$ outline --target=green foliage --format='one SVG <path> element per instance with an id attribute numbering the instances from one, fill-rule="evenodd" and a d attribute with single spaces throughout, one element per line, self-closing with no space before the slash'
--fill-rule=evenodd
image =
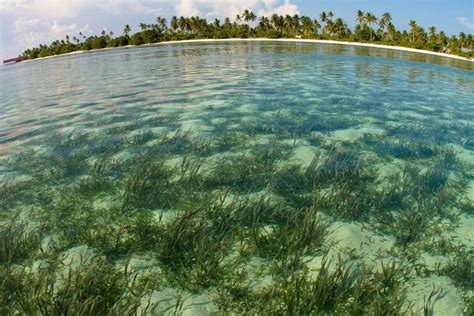
<path id="1" fill-rule="evenodd" d="M 443 270 L 443 272 L 449 276 L 454 282 L 458 286 L 468 289 L 472 289 L 472 285 L 474 282 L 474 254 L 472 250 L 468 250 L 464 251 L 460 251 L 453 256 Z"/>
<path id="2" fill-rule="evenodd" d="M 14 264 L 21 263 L 26 260 L 31 258 L 36 251 L 39 250 L 43 228 L 38 226 L 33 223 L 29 223 L 19 220 L 20 213 L 12 218 L 0 224 L 0 265 L 7 268 Z"/>
<path id="3" fill-rule="evenodd" d="M 353 150 L 336 147 L 330 147 L 324 152 L 317 152 L 308 167 L 304 170 L 294 165 L 290 165 L 277 173 L 274 187 L 277 192 L 297 205 L 309 205 L 313 204 L 326 213 L 342 219 L 360 219 L 368 216 L 375 206 L 378 194 L 373 188 L 373 184 L 376 180 L 377 176 L 376 170 L 368 166 L 368 162 L 358 156 Z"/>
<path id="4" fill-rule="evenodd" d="M 202 288 L 206 288 L 217 284 L 222 280 L 222 276 L 231 268 L 230 264 L 224 265 L 223 261 L 230 250 L 233 231 L 238 227 L 231 226 L 230 221 L 221 217 L 222 221 L 217 221 L 216 217 L 210 217 L 212 213 L 225 211 L 225 206 L 221 203 L 216 204 L 205 207 L 200 207 L 183 211 L 172 221 L 165 225 L 160 241 L 159 259 L 174 273 L 172 277 L 177 279 L 177 281 L 187 289 L 191 291 L 196 291 Z"/>
<path id="5" fill-rule="evenodd" d="M 253 230 L 253 236 L 258 256 L 273 258 L 281 258 L 295 255 L 296 256 L 315 254 L 321 247 L 325 237 L 328 224 L 320 218 L 314 208 L 303 210 L 303 215 L 297 214 L 300 212 L 294 212 L 295 214 L 290 215 L 287 222 L 274 227 L 261 227 L 258 222 L 258 217 Z M 270 228 L 270 232 L 266 231 Z"/>
<path id="6" fill-rule="evenodd" d="M 2 294 L 7 294 L 8 304 L 1 307 L 6 313 L 14 313 L 18 312 L 23 314 L 54 315 L 74 314 L 83 315 L 94 315 L 111 313 L 118 308 L 114 305 L 120 300 L 122 294 L 120 283 L 121 274 L 111 265 L 99 258 L 97 258 L 90 263 L 75 269 L 70 269 L 66 275 L 61 275 L 61 263 L 56 263 L 51 262 L 44 268 L 35 273 L 29 272 L 12 270 L 6 275 L 7 279 L 3 279 Z M 0 269 L 0 273 L 5 272 Z"/>
<path id="7" fill-rule="evenodd" d="M 17 204 L 21 201 L 26 201 L 31 198 L 31 192 L 28 190 L 30 186 L 30 181 L 22 182 L 15 182 L 12 180 L 4 178 L 0 180 L 0 211 L 7 211 L 13 208 Z"/>
<path id="8" fill-rule="evenodd" d="M 329 263 L 323 260 L 322 264 L 314 281 L 303 274 L 294 274 L 291 278 L 285 292 L 281 293 L 284 306 L 280 312 L 292 315 L 297 314 L 306 315 L 322 313 L 329 313 L 333 312 L 348 299 L 351 292 L 354 286 L 354 279 L 351 268 L 345 266 L 341 263 L 336 266 L 332 272 L 330 269 Z"/>
<path id="9" fill-rule="evenodd" d="M 205 180 L 208 187 L 219 188 L 228 187 L 238 192 L 256 192 L 265 188 L 271 182 L 271 176 L 276 170 L 276 163 L 281 159 L 287 156 L 286 149 L 278 147 L 274 143 L 268 145 L 268 147 L 257 150 L 249 154 L 228 157 L 224 157 L 217 162 L 210 177 Z"/>
<path id="10" fill-rule="evenodd" d="M 391 157 L 404 159 L 425 158 L 431 158 L 437 154 L 439 150 L 438 148 L 429 145 L 425 143 L 400 140 L 397 139 L 392 141 L 384 136 L 369 135 L 365 135 L 364 142 L 374 150 L 378 154 L 383 157 Z"/>
<path id="11" fill-rule="evenodd" d="M 429 218 L 423 213 L 416 209 L 412 209 L 407 211 L 399 213 L 395 216 L 393 226 L 394 232 L 398 245 L 406 246 L 412 243 L 420 240 L 423 235 L 429 224 Z"/>
<path id="12" fill-rule="evenodd" d="M 382 313 L 393 314 L 401 313 L 405 298 L 405 287 L 404 283 L 405 273 L 399 264 L 392 262 L 382 266 L 381 271 L 373 272 L 363 266 L 360 271 L 340 260 L 335 262 L 329 261 L 325 255 L 316 276 L 311 276 L 306 270 L 293 272 L 269 291 L 261 295 L 260 304 L 256 309 L 259 313 L 268 314 L 308 315 L 331 314 L 340 314 L 345 315 L 364 314 L 377 315 Z"/>
<path id="13" fill-rule="evenodd" d="M 170 179 L 172 172 L 170 169 L 164 166 L 164 161 L 160 161 L 149 164 L 144 164 L 138 165 L 135 169 L 125 181 L 125 190 L 123 198 L 123 208 L 155 208 L 159 207 L 164 208 L 168 208 L 173 202 L 174 195 L 171 191 Z"/>
<path id="14" fill-rule="evenodd" d="M 292 38 L 299 37 L 313 39 L 325 39 L 362 42 L 376 42 L 387 45 L 395 45 L 435 51 L 445 51 L 449 48 L 450 52 L 461 56 L 472 57 L 474 53 L 472 49 L 473 45 L 472 34 L 467 35 L 461 31 L 458 37 L 452 36 L 449 41 L 442 31 L 438 34 L 434 31 L 429 37 L 424 29 L 418 26 L 414 20 L 410 25 L 410 33 L 397 31 L 391 22 L 390 14 L 386 13 L 378 22 L 379 28 L 376 33 L 372 26 L 378 19 L 372 14 L 368 12 L 363 21 L 358 18 L 359 22 L 352 31 L 342 19 L 327 15 L 324 11 L 321 16 L 321 23 L 307 16 L 274 15 L 270 17 L 260 17 L 258 24 L 254 27 L 244 23 L 231 23 L 230 18 L 226 18 L 224 23 L 217 22 L 211 23 L 199 17 L 184 17 L 176 18 L 175 23 L 168 26 L 165 19 L 158 17 L 157 24 L 148 24 L 140 23 L 141 31 L 129 36 L 131 29 L 128 23 L 124 29 L 124 35 L 113 37 L 112 31 L 108 34 L 103 30 L 100 36 L 91 36 L 87 38 L 81 34 L 71 42 L 68 35 L 65 40 L 56 40 L 49 45 L 42 45 L 38 47 L 25 50 L 22 55 L 25 59 L 32 59 L 54 55 L 58 55 L 81 50 L 99 49 L 107 47 L 116 47 L 128 45 L 140 45 L 167 41 L 209 38 L 213 39 L 236 38 Z M 318 30 L 322 28 L 322 34 L 318 34 Z"/>

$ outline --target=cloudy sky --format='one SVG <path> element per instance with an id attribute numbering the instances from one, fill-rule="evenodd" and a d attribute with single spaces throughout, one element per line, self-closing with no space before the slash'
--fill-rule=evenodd
<path id="1" fill-rule="evenodd" d="M 258 16 L 271 14 L 275 12 L 281 14 L 299 14 L 317 17 L 321 11 L 332 11 L 347 21 L 350 27 L 354 26 L 355 12 L 359 9 L 379 15 L 387 11 L 391 12 L 395 26 L 404 29 L 410 19 L 415 19 L 423 28 L 433 25 L 449 34 L 456 34 L 462 31 L 466 33 L 474 33 L 474 0 L 324 0 L 171 0 L 0 0 L 0 59 L 16 56 L 26 48 L 64 38 L 67 34 L 72 37 L 81 32 L 86 35 L 98 34 L 103 30 L 112 31 L 117 34 L 122 33 L 123 27 L 127 23 L 132 26 L 132 31 L 137 31 L 139 22 L 153 23 L 158 15 L 169 18 L 174 15 L 192 16 L 197 15 L 210 19 L 234 16 L 246 8 L 253 10 Z"/>

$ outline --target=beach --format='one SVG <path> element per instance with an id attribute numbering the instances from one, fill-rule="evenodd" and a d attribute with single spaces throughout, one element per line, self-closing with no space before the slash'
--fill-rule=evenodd
<path id="1" fill-rule="evenodd" d="M 330 40 L 302 39 L 278 38 L 280 39 L 260 38 L 230 38 L 226 39 L 195 39 L 191 40 L 169 41 L 156 43 L 152 43 L 140 45 L 129 45 L 118 47 L 110 47 L 99 49 L 95 49 L 84 51 L 76 51 L 64 54 L 37 58 L 32 60 L 25 60 L 24 62 L 54 58 L 63 56 L 67 56 L 90 52 L 106 51 L 125 48 L 138 47 L 143 47 L 165 45 L 175 44 L 196 43 L 228 42 L 282 42 L 305 43 L 340 45 L 362 47 L 384 49 L 399 51 L 403 52 L 416 53 L 441 57 L 465 61 L 474 62 L 474 60 L 469 58 L 464 57 L 451 54 L 435 52 L 431 51 L 398 46 L 383 45 L 379 44 L 354 42 L 350 42 Z"/>

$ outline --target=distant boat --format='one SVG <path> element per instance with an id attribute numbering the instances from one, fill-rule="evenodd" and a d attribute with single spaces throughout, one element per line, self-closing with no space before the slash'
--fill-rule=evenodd
<path id="1" fill-rule="evenodd" d="M 3 63 L 4 65 L 9 64 L 11 64 L 23 61 L 23 58 L 20 56 L 17 57 L 8 59 L 7 59 L 3 61 Z"/>

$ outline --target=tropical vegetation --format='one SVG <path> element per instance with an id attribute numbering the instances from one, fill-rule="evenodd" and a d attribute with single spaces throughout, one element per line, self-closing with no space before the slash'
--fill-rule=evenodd
<path id="1" fill-rule="evenodd" d="M 438 52 L 445 52 L 468 57 L 474 56 L 473 45 L 473 35 L 462 32 L 457 36 L 450 36 L 432 26 L 427 29 L 420 26 L 415 20 L 410 21 L 408 30 L 397 30 L 393 24 L 391 14 L 386 12 L 380 18 L 369 12 L 358 11 L 356 15 L 356 26 L 352 31 L 343 19 L 336 17 L 332 11 L 322 13 L 315 19 L 308 16 L 290 15 L 285 16 L 274 14 L 270 17 L 265 16 L 257 17 L 254 12 L 247 9 L 233 19 L 227 17 L 222 21 L 218 19 L 211 21 L 196 16 L 190 17 L 182 17 L 173 16 L 169 23 L 162 17 L 157 17 L 156 22 L 151 24 L 140 23 L 138 32 L 132 34 L 132 27 L 126 24 L 121 35 L 115 37 L 113 32 L 102 31 L 100 35 L 86 36 L 81 32 L 71 38 L 68 34 L 64 40 L 57 40 L 48 45 L 42 44 L 37 47 L 25 50 L 21 56 L 25 59 L 30 59 L 87 50 L 121 46 L 149 44 L 168 41 L 197 39 L 256 38 L 295 38 L 364 42 L 401 46 Z"/>

